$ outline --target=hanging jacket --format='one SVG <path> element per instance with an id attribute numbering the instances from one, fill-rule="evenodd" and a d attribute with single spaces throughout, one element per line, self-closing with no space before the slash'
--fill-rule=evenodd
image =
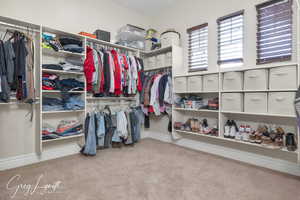
<path id="1" fill-rule="evenodd" d="M 93 75 L 95 71 L 95 67 L 93 53 L 93 49 L 92 49 L 89 47 L 87 47 L 86 52 L 87 52 L 85 61 L 84 62 L 84 71 L 86 79 L 87 87 L 87 91 L 89 91 L 91 92 L 93 88 Z"/>
<path id="2" fill-rule="evenodd" d="M 115 89 L 114 94 L 116 95 L 120 95 L 122 94 L 121 79 L 121 68 L 119 60 L 119 56 L 117 52 L 118 51 L 112 50 L 111 51 L 111 52 L 113 59 L 115 69 L 114 74 L 114 81 Z"/>

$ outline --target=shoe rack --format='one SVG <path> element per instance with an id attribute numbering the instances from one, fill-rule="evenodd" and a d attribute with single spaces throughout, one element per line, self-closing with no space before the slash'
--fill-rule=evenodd
<path id="1" fill-rule="evenodd" d="M 203 72 L 200 74 L 194 75 L 174 76 L 174 88 L 175 98 L 178 98 L 189 95 L 195 95 L 206 98 L 219 97 L 219 110 L 208 110 L 204 109 L 200 110 L 195 109 L 177 108 L 173 106 L 173 122 L 186 122 L 187 119 L 192 118 L 196 118 L 201 119 L 206 118 L 211 126 L 217 124 L 219 129 L 219 134 L 217 137 L 183 130 L 173 130 L 174 133 L 178 133 L 183 138 L 194 138 L 197 140 L 208 140 L 221 145 L 226 145 L 235 148 L 246 150 L 251 149 L 250 152 L 260 153 L 272 157 L 276 154 L 280 156 L 275 158 L 284 159 L 289 156 L 293 162 L 299 163 L 300 158 L 298 149 L 295 151 L 288 151 L 287 148 L 273 148 L 273 147 L 260 144 L 247 142 L 242 140 L 230 139 L 224 137 L 224 126 L 227 120 L 235 120 L 239 126 L 242 125 L 249 125 L 256 130 L 259 125 L 267 125 L 271 127 L 279 126 L 283 128 L 286 133 L 290 132 L 295 134 L 297 143 L 299 144 L 299 132 L 297 124 L 297 119 L 295 111 L 291 112 L 282 112 L 284 113 L 270 111 L 275 107 L 269 105 L 270 98 L 273 98 L 274 94 L 295 94 L 299 83 L 299 66 L 296 62 L 291 64 L 252 68 L 246 68 L 235 70 L 230 70 L 214 72 Z M 286 87 L 282 89 L 278 89 L 270 88 L 270 72 L 282 70 L 284 72 L 277 72 L 278 76 L 284 75 L 285 73 L 291 66 L 295 67 L 297 74 L 292 87 Z M 265 70 L 268 72 L 267 81 L 267 85 L 265 89 L 244 89 L 244 76 L 247 71 L 252 71 L 254 70 Z M 228 72 L 239 72 L 242 76 L 242 87 L 237 89 L 228 90 L 223 89 L 224 78 Z M 248 108 L 245 112 L 245 96 L 253 96 L 253 94 L 263 95 L 265 98 L 266 108 L 262 110 L 255 108 L 252 113 Z M 236 96 L 241 96 L 241 108 L 237 110 L 236 109 L 230 110 L 230 108 L 235 108 L 237 103 L 234 95 L 232 95 L 233 105 L 228 105 L 228 102 L 222 102 L 222 98 L 224 101 L 224 95 L 229 96 L 232 94 L 239 94 Z M 217 76 L 218 88 L 213 88 L 207 87 L 207 83 L 214 85 L 215 80 Z M 291 95 L 286 97 L 289 103 L 293 103 L 294 99 Z M 193 80 L 198 82 L 192 89 L 189 85 L 193 84 Z M 288 109 L 291 109 L 290 104 Z"/>

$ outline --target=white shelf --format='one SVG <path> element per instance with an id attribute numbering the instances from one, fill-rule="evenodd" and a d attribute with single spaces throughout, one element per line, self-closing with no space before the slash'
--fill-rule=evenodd
<path id="1" fill-rule="evenodd" d="M 84 57 L 85 55 L 85 53 L 75 53 L 67 51 L 62 50 L 58 51 L 55 51 L 51 49 L 47 48 L 42 48 L 42 52 L 43 54 L 57 57 Z"/>
<path id="2" fill-rule="evenodd" d="M 267 146 L 260 144 L 252 143 L 244 141 L 232 139 L 222 137 L 218 136 L 214 136 L 208 135 L 192 132 L 187 131 L 175 130 L 177 132 L 192 135 L 204 137 L 216 139 L 216 140 L 227 141 L 235 143 L 243 144 L 257 147 L 269 150 L 280 151 L 281 151 L 293 154 L 298 154 L 298 152 L 296 151 L 289 151 L 285 148 L 280 149 L 278 148 L 274 148 L 271 146 Z"/>
<path id="3" fill-rule="evenodd" d="M 163 67 L 159 67 L 148 69 L 143 70 L 146 72 L 149 71 L 153 71 L 167 69 L 173 67 L 171 66 L 167 66 Z"/>
<path id="4" fill-rule="evenodd" d="M 67 136 L 54 139 L 42 140 L 42 143 L 46 143 L 58 141 L 66 140 L 70 139 L 79 138 L 84 136 L 84 134 L 79 134 L 77 135 Z"/>
<path id="5" fill-rule="evenodd" d="M 175 90 L 175 94 L 209 94 L 216 93 L 216 94 L 220 92 L 218 91 L 209 91 L 195 92 L 190 91 L 182 92 L 176 92 Z"/>
<path id="6" fill-rule="evenodd" d="M 247 67 L 239 68 L 241 67 L 231 68 L 220 71 L 220 73 L 232 72 L 243 71 L 255 70 L 262 69 L 268 69 L 280 67 L 293 66 L 298 66 L 298 63 L 294 63 L 290 62 L 292 63 L 288 63 L 277 65 L 278 64 L 263 65 L 256 67 Z"/>
<path id="7" fill-rule="evenodd" d="M 198 109 L 193 109 L 179 108 L 174 108 L 174 110 L 180 111 L 184 111 L 199 112 L 203 112 L 218 113 L 219 111 L 218 110 L 214 110 L 204 109 L 196 110 Z"/>
<path id="8" fill-rule="evenodd" d="M 53 73 L 59 74 L 63 74 L 78 75 L 84 75 L 84 73 L 82 72 L 68 71 L 58 70 L 46 69 L 42 69 L 42 72 Z"/>
<path id="9" fill-rule="evenodd" d="M 136 100 L 136 97 L 86 97 L 87 100 L 98 100 L 113 101 L 124 100 L 128 100 L 132 101 Z"/>
<path id="10" fill-rule="evenodd" d="M 63 110 L 59 111 L 42 111 L 42 114 L 52 114 L 67 113 L 74 113 L 85 112 L 85 110 Z"/>
<path id="11" fill-rule="evenodd" d="M 53 90 L 44 90 L 41 92 L 46 93 L 78 93 L 81 94 L 86 92 L 84 91 L 67 91 Z"/>
<path id="12" fill-rule="evenodd" d="M 124 49 L 130 51 L 136 52 L 140 50 L 128 47 L 121 45 L 115 44 L 105 41 L 93 38 L 87 37 L 86 38 L 87 42 L 90 42 L 95 43 L 101 45 L 107 46 L 120 49 Z"/>
<path id="13" fill-rule="evenodd" d="M 169 47 L 165 47 L 158 49 L 150 51 L 142 51 L 140 52 L 146 56 L 154 56 L 159 54 L 166 53 L 172 51 L 172 46 L 167 46 Z"/>
<path id="14" fill-rule="evenodd" d="M 221 113 L 226 114 L 244 115 L 251 115 L 258 116 L 273 117 L 289 118 L 296 118 L 296 115 L 284 115 L 278 114 L 262 113 L 250 113 L 242 112 L 226 111 L 221 111 Z"/>
<path id="15" fill-rule="evenodd" d="M 247 93 L 262 92 L 295 92 L 298 90 L 296 89 L 272 89 L 270 90 L 233 90 L 221 91 L 221 93 Z"/>
<path id="16" fill-rule="evenodd" d="M 219 136 L 214 136 L 202 134 L 194 132 L 186 131 L 179 130 L 175 130 L 175 132 L 182 133 L 186 134 L 199 136 L 211 138 L 217 139 L 221 139 L 220 138 Z"/>

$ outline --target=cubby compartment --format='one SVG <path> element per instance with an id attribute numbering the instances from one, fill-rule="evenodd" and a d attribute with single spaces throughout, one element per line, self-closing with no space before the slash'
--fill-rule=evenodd
<path id="1" fill-rule="evenodd" d="M 270 69 L 270 81 L 269 86 L 270 90 L 287 89 L 297 89 L 297 71 L 296 66 L 288 66 L 284 67 L 278 67 Z"/>
<path id="2" fill-rule="evenodd" d="M 243 88 L 243 73 L 241 72 L 227 72 L 223 74 L 223 90 L 226 91 L 242 90 Z"/>
<path id="3" fill-rule="evenodd" d="M 183 93 L 187 92 L 187 78 L 185 77 L 178 77 L 174 78 L 174 91 L 177 93 Z"/>
<path id="4" fill-rule="evenodd" d="M 222 96 L 221 107 L 222 105 L 222 111 L 243 112 L 243 94 L 241 93 L 223 93 Z"/>
<path id="5" fill-rule="evenodd" d="M 244 112 L 251 113 L 267 113 L 267 109 L 268 105 L 267 96 L 268 96 L 267 93 L 245 93 L 244 102 Z"/>
<path id="6" fill-rule="evenodd" d="M 207 75 L 203 75 L 203 91 L 206 92 L 215 92 L 219 90 L 219 78 L 218 74 L 211 74 Z"/>
<path id="7" fill-rule="evenodd" d="M 201 92 L 203 91 L 202 86 L 202 76 L 191 76 L 187 78 L 187 88 L 188 92 Z"/>
<path id="8" fill-rule="evenodd" d="M 249 70 L 244 72 L 244 90 L 267 90 L 268 88 L 268 70 L 266 69 L 261 69 L 257 70 Z"/>
<path id="9" fill-rule="evenodd" d="M 294 104 L 295 94 L 294 92 L 271 92 L 269 93 L 268 102 L 268 112 L 272 114 L 287 115 L 295 115 L 295 108 Z"/>

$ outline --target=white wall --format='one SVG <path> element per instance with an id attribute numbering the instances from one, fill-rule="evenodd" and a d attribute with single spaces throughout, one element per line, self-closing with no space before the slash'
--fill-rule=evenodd
<path id="1" fill-rule="evenodd" d="M 113 41 L 117 29 L 126 24 L 132 24 L 146 28 L 150 22 L 149 18 L 140 14 L 135 11 L 123 7 L 109 0 L 34 0 L 28 0 L 24 1 L 16 0 L 0 0 L 0 15 L 2 16 L 9 17 L 36 24 L 42 24 L 49 27 L 59 29 L 70 32 L 77 33 L 81 31 L 93 32 L 97 29 L 106 30 L 111 32 Z"/>
<path id="2" fill-rule="evenodd" d="M 186 0 L 184 1 L 179 1 L 173 6 L 153 19 L 153 27 L 158 29 L 159 31 L 163 31 L 168 28 L 172 28 L 181 33 L 182 46 L 184 50 L 184 72 L 188 74 L 187 59 L 188 52 L 187 49 L 187 35 L 186 30 L 191 27 L 205 23 L 208 23 L 209 35 L 209 45 L 208 49 L 209 63 L 209 71 L 218 71 L 217 59 L 217 24 L 216 22 L 217 18 L 227 15 L 240 10 L 245 9 L 244 20 L 244 62 L 244 67 L 248 68 L 256 66 L 256 10 L 255 5 L 268 0 L 228 0 L 224 1 L 216 0 Z M 295 61 L 296 56 L 296 52 L 294 52 L 293 61 Z M 296 19 L 296 12 L 294 12 L 294 18 Z M 296 3 L 294 0 L 294 6 L 296 9 Z M 296 20 L 294 20 L 294 24 L 297 25 Z M 295 34 L 296 32 L 296 28 L 294 28 Z M 296 39 L 295 35 L 294 39 Z"/>
<path id="3" fill-rule="evenodd" d="M 69 32 L 76 33 L 81 31 L 92 32 L 97 29 L 110 31 L 112 35 L 112 40 L 114 40 L 117 29 L 128 23 L 146 28 L 150 22 L 149 18 L 127 8 L 122 7 L 109 0 L 50 0 L 28 0 L 24 1 L 16 0 L 0 0 L 0 15 L 6 17 L 28 22 L 35 24 L 42 25 Z M 37 138 L 38 134 L 36 120 L 30 122 L 28 117 L 24 117 L 30 110 L 30 105 L 18 106 L 14 105 L 10 106 L 6 105 L 0 105 L 0 165 L 2 160 L 13 157 L 25 155 L 36 152 L 37 148 Z M 38 118 L 40 116 L 34 116 Z"/>

